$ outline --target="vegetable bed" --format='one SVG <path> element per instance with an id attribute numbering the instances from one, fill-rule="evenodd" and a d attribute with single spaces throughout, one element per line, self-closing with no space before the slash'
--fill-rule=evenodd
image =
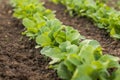
<path id="1" fill-rule="evenodd" d="M 40 55 L 39 50 L 35 49 L 35 42 L 31 41 L 29 41 L 29 39 L 24 36 L 21 35 L 22 31 L 24 31 L 24 27 L 22 26 L 21 21 L 18 20 L 12 17 L 12 7 L 9 5 L 7 0 L 3 0 L 0 4 L 0 80 L 58 80 L 57 76 L 54 70 L 48 68 L 48 64 L 50 59 L 43 57 L 45 56 Z"/>
<path id="2" fill-rule="evenodd" d="M 2 2 L 1 1 L 0 10 L 0 51 L 0 79 L 3 80 L 59 80 L 59 78 L 57 76 L 55 71 L 51 69 L 48 68 L 49 65 L 48 64 L 50 60 L 51 59 L 47 58 L 39 53 L 39 50 L 34 48 L 35 46 L 35 42 L 33 41 L 29 41 L 29 39 L 24 36 L 21 35 L 21 32 L 24 31 L 24 28 L 20 21 L 12 17 L 12 12 L 13 14 L 12 7 L 6 2 L 8 2 L 7 0 Z M 84 17 L 70 17 L 69 14 L 64 12 L 65 10 L 64 6 L 60 5 L 56 5 L 50 2 L 47 1 L 49 0 L 44 0 L 46 8 L 49 8 L 56 11 L 56 15 L 58 19 L 60 19 L 65 25 L 69 25 L 79 30 L 79 32 L 87 38 L 92 39 L 99 41 L 103 48 L 103 52 L 112 54 L 112 55 L 120 57 L 120 41 L 118 40 L 114 40 L 114 39 L 109 37 L 109 35 L 105 30 L 101 29 L 99 29 L 95 26 L 93 24 L 90 20 Z"/>

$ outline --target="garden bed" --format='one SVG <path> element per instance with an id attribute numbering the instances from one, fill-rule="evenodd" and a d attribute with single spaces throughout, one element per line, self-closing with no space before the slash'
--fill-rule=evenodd
<path id="1" fill-rule="evenodd" d="M 24 31 L 24 29 L 20 21 L 19 21 L 12 17 L 12 9 L 10 5 L 8 5 L 6 1 L 0 3 L 0 80 L 58 80 L 58 78 L 57 78 L 54 70 L 48 69 L 48 65 L 49 59 L 48 59 L 43 56 L 39 54 L 40 50 L 35 49 L 35 43 L 33 41 L 29 41 L 29 39 L 24 36 L 21 35 L 22 31 Z"/>
<path id="2" fill-rule="evenodd" d="M 22 31 L 24 31 L 24 27 L 22 26 L 21 21 L 19 21 L 16 19 L 12 17 L 12 11 L 13 13 L 11 6 L 9 5 L 7 0 L 0 3 L 0 80 L 59 80 L 56 75 L 55 71 L 48 68 L 48 63 L 51 60 L 43 56 L 39 53 L 41 51 L 39 50 L 34 48 L 35 46 L 35 42 L 31 41 L 29 41 L 29 39 L 24 36 L 21 35 Z M 69 16 L 69 14 L 64 12 L 65 10 L 65 8 L 64 7 L 60 5 L 56 5 L 50 2 L 47 1 L 49 0 L 44 0 L 46 8 L 48 8 L 56 11 L 56 17 L 61 20 L 64 24 L 72 26 L 75 28 L 79 30 L 79 32 L 87 38 L 94 39 L 98 41 L 99 41 L 103 48 L 104 53 L 110 53 L 113 55 L 120 57 L 120 42 L 119 40 L 115 40 L 109 37 L 109 35 L 105 30 L 97 28 L 98 27 L 94 26 L 92 22 L 86 18 L 84 17 L 75 17 L 73 18 Z"/>
<path id="3" fill-rule="evenodd" d="M 82 35 L 83 35 L 87 38 L 91 39 L 95 39 L 95 40 L 99 41 L 103 48 L 105 54 L 106 53 L 111 53 L 112 55 L 119 56 L 120 58 L 120 43 L 119 45 L 120 41 L 118 40 L 116 40 L 110 37 L 108 33 L 107 34 L 106 30 L 102 29 L 97 28 L 99 27 L 94 26 L 94 25 L 91 20 L 90 20 L 85 17 L 69 17 L 71 16 L 67 13 L 65 13 L 65 7 L 61 5 L 56 5 L 51 2 L 47 1 L 49 0 L 43 0 L 47 3 L 45 3 L 46 8 L 48 8 L 52 10 L 56 11 L 56 16 L 59 20 L 63 22 L 63 24 L 72 26 L 77 29 L 78 29 L 81 34 Z"/>

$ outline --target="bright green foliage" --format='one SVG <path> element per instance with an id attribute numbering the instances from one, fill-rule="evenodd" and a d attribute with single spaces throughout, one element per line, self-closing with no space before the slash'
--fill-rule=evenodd
<path id="1" fill-rule="evenodd" d="M 79 16 L 87 16 L 89 18 L 93 19 L 93 20 L 95 24 L 96 25 L 100 28 L 108 29 L 107 30 L 107 32 L 109 32 L 111 37 L 115 38 L 120 39 L 120 12 L 115 10 L 115 9 L 112 8 L 107 6 L 107 5 L 103 3 L 99 0 L 51 0 L 55 3 L 60 3 L 64 5 L 65 5 L 71 16 L 74 16 L 72 15 L 77 14 Z"/>
<path id="2" fill-rule="evenodd" d="M 67 57 L 60 57 L 62 58 L 56 57 L 55 56 L 54 54 L 54 58 L 58 58 L 59 59 L 57 59 L 60 64 L 59 65 L 58 63 L 56 68 L 59 76 L 64 79 L 67 80 L 115 80 L 114 77 L 112 78 L 113 75 L 110 74 L 113 74 L 114 72 L 109 73 L 108 70 L 114 68 L 118 68 L 116 67 L 120 68 L 119 67 L 119 63 L 115 61 L 118 61 L 118 58 L 108 55 L 103 55 L 101 51 L 101 48 L 98 42 L 93 40 L 86 40 L 81 42 L 79 47 L 78 50 L 74 51 L 76 52 L 71 54 L 66 51 L 68 53 L 61 54 L 62 56 L 64 55 Z M 45 54 L 47 53 L 43 52 L 41 53 Z M 49 58 L 51 56 L 50 54 Z M 119 72 L 119 71 L 118 69 L 118 74 Z M 119 74 L 116 77 L 117 78 Z M 57 56 L 57 54 L 55 55 Z"/>
<path id="3" fill-rule="evenodd" d="M 39 47 L 42 47 L 41 54 L 51 58 L 52 60 L 50 63 L 51 67 L 57 70 L 58 75 L 61 79 L 66 80 L 119 80 L 120 72 L 120 66 L 118 62 L 119 59 L 116 57 L 108 55 L 104 55 L 102 54 L 102 50 L 100 45 L 97 41 L 93 40 L 88 40 L 86 39 L 82 36 L 80 34 L 77 30 L 69 26 L 66 26 L 62 24 L 59 20 L 55 18 L 55 16 L 52 11 L 43 7 L 42 3 L 39 3 L 38 0 L 11 0 L 11 2 L 14 8 L 14 16 L 18 18 L 18 19 L 22 19 L 22 22 L 25 27 L 26 31 L 23 33 L 31 39 L 34 39 Z M 110 69 L 115 69 L 110 74 L 109 71 Z"/>

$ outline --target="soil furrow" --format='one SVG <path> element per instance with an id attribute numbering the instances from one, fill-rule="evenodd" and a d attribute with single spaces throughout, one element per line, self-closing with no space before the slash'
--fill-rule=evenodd
<path id="1" fill-rule="evenodd" d="M 56 72 L 53 70 L 48 68 L 48 66 L 50 59 L 45 58 L 44 56 L 40 55 L 40 50 L 34 48 L 35 46 L 35 42 L 30 40 L 21 34 L 24 30 L 24 28 L 21 23 L 22 22 L 12 17 L 12 9 L 10 5 L 9 5 L 7 0 L 4 0 L 4 1 L 0 3 L 0 80 L 59 80 L 56 75 Z"/>

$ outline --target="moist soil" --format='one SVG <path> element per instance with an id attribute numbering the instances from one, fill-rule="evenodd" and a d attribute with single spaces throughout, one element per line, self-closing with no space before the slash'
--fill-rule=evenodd
<path id="1" fill-rule="evenodd" d="M 0 3 L 0 80 L 61 80 L 57 77 L 56 73 L 57 72 L 53 70 L 48 68 L 49 67 L 48 63 L 49 64 L 50 59 L 47 58 L 40 54 L 40 49 L 36 49 L 34 48 L 36 44 L 35 43 L 35 42 L 30 40 L 26 37 L 20 34 L 24 31 L 24 28 L 20 20 L 18 20 L 12 17 L 12 13 L 13 13 L 11 6 L 9 5 L 7 0 L 5 0 Z M 92 21 L 91 20 L 84 17 L 70 17 L 68 13 L 65 13 L 65 7 L 64 7 L 61 5 L 56 5 L 52 3 L 47 0 L 43 0 L 45 3 L 45 7 L 53 10 L 56 11 L 56 17 L 66 25 L 72 26 L 77 29 L 78 29 L 82 36 L 83 35 L 89 39 L 94 39 L 98 41 L 99 41 L 103 48 L 103 52 L 107 54 L 108 53 L 112 55 L 120 57 L 120 40 L 115 40 L 109 37 L 109 34 L 105 31 L 107 30 L 100 29 L 93 25 Z"/>
<path id="2" fill-rule="evenodd" d="M 35 42 L 30 40 L 21 34 L 24 30 L 24 28 L 21 23 L 21 22 L 16 19 L 12 17 L 12 9 L 10 5 L 5 1 L 0 3 L 0 80 L 59 80 L 56 75 L 56 72 L 53 70 L 48 68 L 48 64 L 50 60 L 50 59 L 45 58 L 44 56 L 40 55 L 40 50 L 35 49 Z"/>

